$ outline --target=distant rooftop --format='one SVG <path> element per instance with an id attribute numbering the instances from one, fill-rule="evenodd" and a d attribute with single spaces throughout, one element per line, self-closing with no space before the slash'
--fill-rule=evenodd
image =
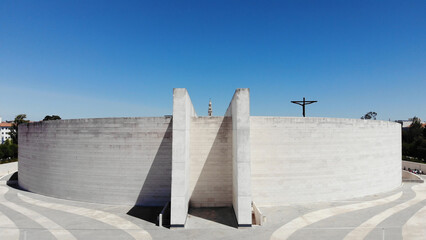
<path id="1" fill-rule="evenodd" d="M 0 127 L 12 127 L 12 123 L 5 122 L 1 122 L 0 125 Z"/>

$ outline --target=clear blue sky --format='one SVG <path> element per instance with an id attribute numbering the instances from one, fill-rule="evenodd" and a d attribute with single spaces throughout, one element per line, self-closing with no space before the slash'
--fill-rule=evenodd
<path id="1" fill-rule="evenodd" d="M 251 115 L 301 116 L 301 108 L 289 102 L 305 98 L 320 101 L 307 107 L 307 116 L 320 117 L 357 118 L 369 111 L 376 111 L 380 119 L 406 119 L 415 115 L 426 121 L 426 1 L 340 1 L 89 1 L 22 1 L 2 0 L 0 6 L 0 116 L 11 121 L 17 114 L 26 113 L 30 120 L 40 120 L 46 115 L 55 114 L 67 119 L 72 118 L 144 116 L 160 116 L 172 113 L 172 88 L 187 87 L 198 115 L 207 115 L 208 101 L 212 97 L 214 115 L 223 115 L 236 88 L 251 88 Z"/>

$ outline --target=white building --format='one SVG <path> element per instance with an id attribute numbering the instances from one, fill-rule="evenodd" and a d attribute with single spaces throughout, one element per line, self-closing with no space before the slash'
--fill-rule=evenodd
<path id="1" fill-rule="evenodd" d="M 0 135 L 1 141 L 0 143 L 2 144 L 8 139 L 10 139 L 10 135 L 9 134 L 11 126 L 12 128 L 12 123 L 2 122 L 1 121 L 2 119 L 0 118 Z"/>

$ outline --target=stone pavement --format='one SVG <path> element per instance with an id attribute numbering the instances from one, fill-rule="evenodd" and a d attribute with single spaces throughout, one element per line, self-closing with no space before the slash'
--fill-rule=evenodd
<path id="1" fill-rule="evenodd" d="M 0 164 L 0 177 L 6 175 L 16 172 L 18 168 L 18 162 L 11 162 L 13 163 L 8 163 Z"/>
<path id="2" fill-rule="evenodd" d="M 390 192 L 352 200 L 322 203 L 291 205 L 276 207 L 262 207 L 261 210 L 268 220 L 263 226 L 254 226 L 250 228 L 237 229 L 228 209 L 205 209 L 205 213 L 199 209 L 190 210 L 185 229 L 169 229 L 157 226 L 151 221 L 134 217 L 127 213 L 132 207 L 88 203 L 52 198 L 20 190 L 6 184 L 8 176 L 0 179 L 0 239 L 38 239 L 181 239 L 313 239 L 426 239 L 426 184 L 412 183 L 404 183 L 401 187 Z"/>

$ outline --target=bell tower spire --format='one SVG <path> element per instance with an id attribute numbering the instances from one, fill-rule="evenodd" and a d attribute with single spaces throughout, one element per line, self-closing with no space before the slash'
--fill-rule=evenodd
<path id="1" fill-rule="evenodd" d="M 209 100 L 208 115 L 208 116 L 212 116 L 212 108 L 211 97 Z"/>

